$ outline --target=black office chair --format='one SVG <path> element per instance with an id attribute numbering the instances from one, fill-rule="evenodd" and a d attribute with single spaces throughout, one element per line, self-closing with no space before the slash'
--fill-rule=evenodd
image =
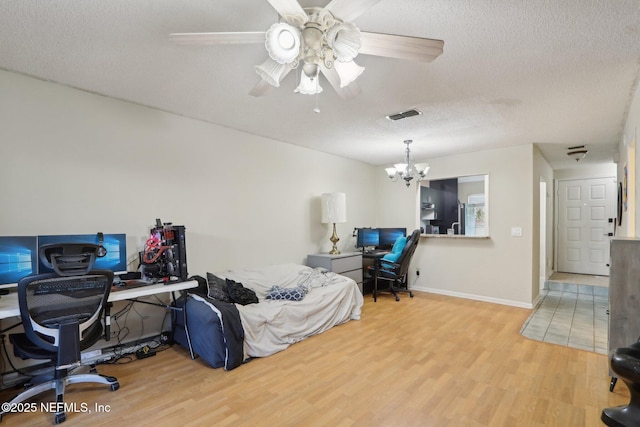
<path id="1" fill-rule="evenodd" d="M 628 347 L 619 348 L 613 351 L 611 355 L 610 362 L 611 369 L 622 379 L 629 388 L 630 399 L 629 404 L 617 407 L 605 408 L 601 414 L 601 419 L 606 425 L 614 427 L 636 427 L 640 426 L 640 340 Z"/>
<path id="2" fill-rule="evenodd" d="M 113 281 L 113 272 L 105 270 L 86 271 L 92 268 L 98 246 L 73 244 L 69 246 L 59 245 L 52 251 L 50 245 L 41 248 L 40 255 L 45 264 L 54 268 L 55 272 L 28 276 L 18 282 L 18 298 L 24 333 L 12 334 L 8 337 L 14 348 L 14 354 L 23 359 L 49 359 L 54 366 L 53 374 L 33 377 L 26 390 L 19 394 L 9 402 L 9 407 L 51 389 L 55 389 L 56 403 L 55 424 L 65 421 L 64 402 L 65 385 L 89 382 L 109 385 L 113 392 L 120 387 L 116 378 L 98 374 L 94 366 L 90 366 L 90 373 L 73 373 L 81 364 L 81 351 L 91 346 L 101 338 L 103 329 L 101 319 Z M 0 420 L 4 413 L 0 411 Z"/>
<path id="3" fill-rule="evenodd" d="M 378 285 L 379 281 L 384 281 L 388 283 L 388 291 L 392 293 L 395 297 L 396 301 L 399 301 L 398 292 L 408 292 L 411 298 L 415 295 L 408 288 L 408 278 L 409 266 L 413 255 L 419 242 L 420 236 L 420 229 L 415 229 L 408 239 L 405 246 L 396 262 L 391 262 L 382 258 L 376 259 L 373 270 L 373 277 L 374 283 L 373 292 L 374 302 L 377 302 Z"/>

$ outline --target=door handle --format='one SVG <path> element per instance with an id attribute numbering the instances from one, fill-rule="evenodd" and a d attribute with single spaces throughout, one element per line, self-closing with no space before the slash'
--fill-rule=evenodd
<path id="1" fill-rule="evenodd" d="M 614 233 L 613 235 L 613 232 L 609 232 L 609 233 L 602 234 L 605 236 L 613 237 Z"/>

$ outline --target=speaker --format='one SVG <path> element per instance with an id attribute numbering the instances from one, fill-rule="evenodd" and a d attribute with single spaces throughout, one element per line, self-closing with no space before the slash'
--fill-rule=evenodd
<path id="1" fill-rule="evenodd" d="M 104 246 L 104 235 L 101 231 L 97 233 L 98 241 L 98 247 L 96 255 L 98 257 L 103 257 L 107 255 L 107 250 Z"/>

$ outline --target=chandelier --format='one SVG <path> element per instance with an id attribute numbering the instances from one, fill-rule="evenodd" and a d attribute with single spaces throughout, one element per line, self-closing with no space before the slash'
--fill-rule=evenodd
<path id="1" fill-rule="evenodd" d="M 410 150 L 409 146 L 412 142 L 412 140 L 405 140 L 406 148 L 405 152 L 406 156 L 405 163 L 399 163 L 394 165 L 394 167 L 390 167 L 385 169 L 390 179 L 394 181 L 394 182 L 400 179 L 404 180 L 406 186 L 409 187 L 411 182 L 416 177 L 417 181 L 421 181 L 425 178 L 429 168 L 428 163 L 412 163 L 410 156 Z"/>
<path id="2" fill-rule="evenodd" d="M 365 70 L 353 61 L 361 47 L 360 30 L 353 24 L 336 19 L 327 9 L 307 8 L 308 16 L 296 15 L 286 17 L 288 22 L 280 22 L 272 25 L 266 33 L 265 45 L 270 57 L 262 64 L 255 67 L 257 74 L 270 85 L 278 87 L 282 78 L 292 69 L 301 68 L 300 82 L 295 92 L 303 94 L 318 94 L 323 90 L 319 83 L 319 76 L 322 68 L 329 69 L 333 68 L 338 76 L 340 87 L 345 87 L 356 79 Z"/>

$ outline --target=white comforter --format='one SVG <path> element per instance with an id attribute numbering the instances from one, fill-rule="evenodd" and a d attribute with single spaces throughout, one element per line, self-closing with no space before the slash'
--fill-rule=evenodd
<path id="1" fill-rule="evenodd" d="M 321 333 L 336 325 L 352 320 L 360 319 L 363 297 L 355 281 L 349 278 L 332 273 L 321 273 L 319 270 L 296 264 L 284 264 L 255 269 L 247 269 L 215 273 L 220 277 L 232 279 L 255 291 L 259 299 L 259 304 L 237 305 L 245 334 L 244 351 L 246 357 L 265 357 L 285 349 L 290 345 L 313 335 Z M 309 285 L 310 290 L 301 301 L 273 300 L 266 299 L 266 295 L 274 285 L 289 288 L 295 287 L 302 283 Z"/>

